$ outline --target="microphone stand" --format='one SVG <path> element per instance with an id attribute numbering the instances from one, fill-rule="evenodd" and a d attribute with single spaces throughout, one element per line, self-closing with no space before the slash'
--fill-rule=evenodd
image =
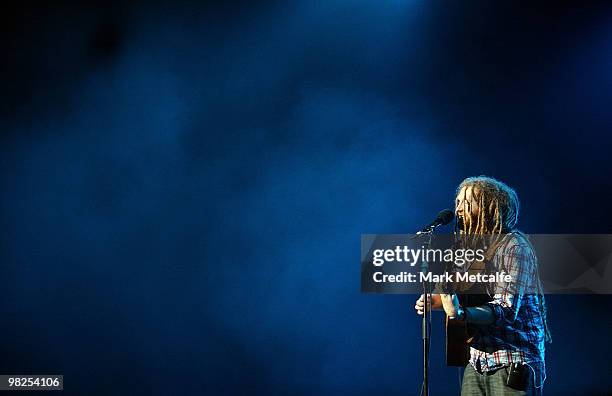
<path id="1" fill-rule="evenodd" d="M 422 396 L 429 396 L 429 354 L 430 332 L 430 323 L 431 311 L 429 302 L 431 295 L 429 282 L 423 279 L 422 284 L 424 300 L 424 306 L 422 322 L 423 359 L 423 375 Z M 431 244 L 433 233 L 437 225 L 432 225 L 417 233 L 413 238 L 422 236 L 426 236 L 427 240 L 423 247 L 425 248 L 429 248 Z M 421 261 L 421 273 L 427 273 L 429 269 L 429 265 L 425 257 Z"/>

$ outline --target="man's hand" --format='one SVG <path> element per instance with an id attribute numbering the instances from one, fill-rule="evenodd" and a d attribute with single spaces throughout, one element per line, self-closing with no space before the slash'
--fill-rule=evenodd
<path id="1" fill-rule="evenodd" d="M 460 306 L 458 298 L 456 294 L 440 294 L 441 303 L 444 310 L 446 314 L 449 318 L 455 318 L 457 317 Z"/>
<path id="2" fill-rule="evenodd" d="M 440 295 L 436 294 L 430 294 L 428 301 L 430 305 L 430 309 L 439 309 L 442 307 L 442 303 L 440 297 Z M 421 296 L 417 300 L 415 304 L 415 309 L 419 315 L 423 315 L 424 307 L 424 296 L 422 293 Z"/>

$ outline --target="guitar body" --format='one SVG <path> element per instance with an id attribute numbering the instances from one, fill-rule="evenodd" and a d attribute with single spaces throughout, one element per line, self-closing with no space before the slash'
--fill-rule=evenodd
<path id="1" fill-rule="evenodd" d="M 463 322 L 453 320 L 449 320 L 447 316 L 445 325 L 446 329 L 446 343 L 445 347 L 446 353 L 446 362 L 447 366 L 459 366 L 463 367 L 466 366 L 469 360 L 468 333 L 467 325 Z"/>
<path id="2" fill-rule="evenodd" d="M 449 366 L 466 366 L 469 360 L 469 343 L 475 334 L 475 329 L 471 326 L 462 321 L 450 320 L 447 316 L 445 325 L 446 331 L 446 364 Z M 484 294 L 467 294 L 458 296 L 462 307 L 471 307 L 483 305 L 490 301 L 489 295 Z"/>
<path id="3" fill-rule="evenodd" d="M 469 360 L 469 343 L 471 339 L 475 334 L 475 329 L 471 326 L 462 321 L 450 320 L 447 316 L 445 325 L 446 331 L 446 362 L 448 366 L 466 366 Z M 481 285 L 463 283 L 457 285 L 456 291 L 461 305 L 463 308 L 478 306 L 485 304 L 491 300 L 486 291 Z M 470 274 L 485 272 L 485 262 L 476 262 L 467 269 Z"/>
<path id="4" fill-rule="evenodd" d="M 451 320 L 446 317 L 446 362 L 448 366 L 467 366 L 469 359 L 469 345 L 472 338 L 476 335 L 477 329 L 473 325 L 469 325 L 464 322 Z M 481 306 L 492 300 L 483 284 L 458 283 L 454 285 L 454 291 L 457 295 L 461 306 L 465 308 L 470 307 Z M 476 246 L 489 243 L 489 247 L 485 252 L 483 261 L 474 261 L 465 269 L 471 275 L 482 273 L 487 273 L 487 269 L 490 265 L 496 251 L 510 239 L 504 236 L 500 240 L 496 237 L 492 239 L 483 239 L 478 242 Z"/>

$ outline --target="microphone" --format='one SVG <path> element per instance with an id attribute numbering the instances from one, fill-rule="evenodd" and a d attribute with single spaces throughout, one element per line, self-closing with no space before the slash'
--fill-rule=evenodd
<path id="1" fill-rule="evenodd" d="M 420 234 L 432 232 L 435 228 L 441 225 L 445 225 L 449 223 L 453 220 L 455 215 L 453 211 L 449 209 L 445 209 L 440 211 L 437 216 L 435 220 L 426 226 L 420 231 L 415 235 L 420 235 Z"/>

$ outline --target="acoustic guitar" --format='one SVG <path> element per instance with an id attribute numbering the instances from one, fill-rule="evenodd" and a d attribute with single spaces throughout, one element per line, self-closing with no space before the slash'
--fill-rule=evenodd
<path id="1" fill-rule="evenodd" d="M 449 366 L 466 366 L 469 360 L 469 343 L 475 334 L 475 329 L 463 321 L 449 319 L 447 315 L 445 319 L 446 339 L 445 345 L 446 357 L 446 364 Z M 465 282 L 453 285 L 462 307 L 471 307 L 483 305 L 491 301 L 491 297 L 488 294 L 483 284 L 473 284 Z M 473 261 L 466 271 L 470 274 L 486 273 L 486 267 L 493 257 L 497 249 L 503 243 L 503 239 L 491 244 L 484 255 L 485 261 Z"/>
<path id="2" fill-rule="evenodd" d="M 475 334 L 474 329 L 463 321 L 449 319 L 447 315 L 445 320 L 446 336 L 446 343 L 445 347 L 446 353 L 446 364 L 449 366 L 466 366 L 469 360 L 469 343 Z M 458 295 L 460 303 L 463 307 L 471 307 L 485 304 L 490 301 L 489 295 L 475 294 Z"/>

